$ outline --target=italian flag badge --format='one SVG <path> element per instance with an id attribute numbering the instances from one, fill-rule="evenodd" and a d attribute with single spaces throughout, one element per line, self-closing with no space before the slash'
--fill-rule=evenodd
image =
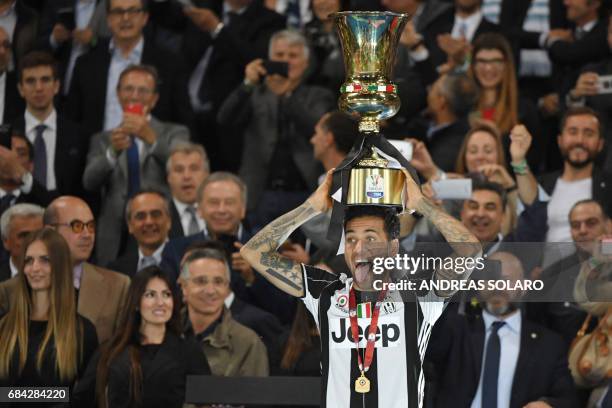
<path id="1" fill-rule="evenodd" d="M 371 303 L 361 303 L 357 305 L 357 317 L 360 318 L 371 318 Z"/>

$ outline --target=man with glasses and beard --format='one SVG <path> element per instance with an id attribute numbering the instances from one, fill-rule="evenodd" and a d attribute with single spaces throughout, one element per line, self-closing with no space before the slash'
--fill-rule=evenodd
<path id="1" fill-rule="evenodd" d="M 568 215 L 573 205 L 580 200 L 593 199 L 601 203 L 604 210 L 609 215 L 612 211 L 612 176 L 603 172 L 595 163 L 595 159 L 602 150 L 604 146 L 603 132 L 601 122 L 596 112 L 586 107 L 569 108 L 560 122 L 561 133 L 557 139 L 558 145 L 564 161 L 562 170 L 542 175 L 538 181 L 543 190 L 550 196 L 547 209 L 548 229 L 545 242 L 571 242 L 572 238 L 568 219 Z"/>

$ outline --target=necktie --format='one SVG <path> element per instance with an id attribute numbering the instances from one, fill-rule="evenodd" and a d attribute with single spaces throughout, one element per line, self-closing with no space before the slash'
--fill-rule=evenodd
<path id="1" fill-rule="evenodd" d="M 579 40 L 584 37 L 585 33 L 585 30 L 579 27 L 577 28 L 576 29 L 574 35 L 576 40 Z"/>
<path id="2" fill-rule="evenodd" d="M 482 376 L 483 380 L 482 385 L 482 408 L 497 408 L 497 391 L 499 371 L 501 346 L 498 331 L 506 322 L 501 321 L 497 321 L 492 324 L 491 333 L 487 342 L 485 360 Z"/>
<path id="3" fill-rule="evenodd" d="M 158 264 L 153 256 L 145 256 L 141 258 L 140 265 L 138 269 L 139 271 L 147 267 Z"/>
<path id="4" fill-rule="evenodd" d="M 14 198 L 15 200 L 15 195 L 14 195 L 10 193 L 6 193 L 0 200 L 0 215 L 1 215 L 12 205 Z"/>
<path id="5" fill-rule="evenodd" d="M 34 171 L 33 178 L 46 188 L 47 182 L 47 158 L 46 145 L 43 136 L 44 131 L 48 126 L 41 124 L 35 127 L 34 152 Z"/>
<path id="6" fill-rule="evenodd" d="M 467 23 L 463 22 L 461 22 L 459 26 L 459 34 L 460 38 L 466 39 L 467 35 Z"/>
<path id="7" fill-rule="evenodd" d="M 288 27 L 293 28 L 299 29 L 301 25 L 301 14 L 299 0 L 288 0 L 287 6 L 286 10 L 287 22 Z"/>
<path id="8" fill-rule="evenodd" d="M 188 206 L 185 211 L 190 214 L 190 219 L 188 228 L 187 235 L 193 235 L 199 232 L 199 225 L 197 219 L 196 209 L 192 206 Z"/>
<path id="9" fill-rule="evenodd" d="M 131 144 L 127 151 L 128 182 L 128 198 L 132 197 L 140 188 L 140 168 L 138 147 L 134 137 L 130 135 Z"/>

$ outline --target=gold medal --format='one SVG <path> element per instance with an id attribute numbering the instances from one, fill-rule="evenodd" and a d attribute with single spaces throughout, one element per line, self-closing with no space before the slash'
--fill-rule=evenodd
<path id="1" fill-rule="evenodd" d="M 369 379 L 365 376 L 364 372 L 362 371 L 361 375 L 355 382 L 355 391 L 359 393 L 368 393 L 370 390 L 370 383 Z"/>

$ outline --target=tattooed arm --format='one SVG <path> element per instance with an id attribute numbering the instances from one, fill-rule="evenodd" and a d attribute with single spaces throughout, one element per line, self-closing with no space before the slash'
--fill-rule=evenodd
<path id="1" fill-rule="evenodd" d="M 406 178 L 406 193 L 407 201 L 405 204 L 406 208 L 413 209 L 421 214 L 434 224 L 434 225 L 441 233 L 452 248 L 454 252 L 450 257 L 457 258 L 461 257 L 468 258 L 480 256 L 482 249 L 479 240 L 458 220 L 448 214 L 440 208 L 435 205 L 421 193 L 420 189 L 416 184 L 407 171 L 404 171 Z M 461 280 L 468 279 L 471 273 L 471 270 L 460 273 L 453 268 L 445 268 L 443 267 L 435 271 L 435 279 L 440 280 Z M 455 292 L 447 291 L 436 291 L 436 294 L 441 297 L 451 297 Z"/>
<path id="2" fill-rule="evenodd" d="M 293 296 L 300 297 L 304 295 L 303 275 L 300 264 L 280 254 L 277 249 L 289 236 L 297 228 L 317 215 L 331 207 L 332 203 L 329 195 L 332 179 L 332 169 L 328 172 L 325 180 L 310 198 L 297 208 L 271 222 L 241 248 L 240 253 L 248 263 L 264 277 L 279 289 Z"/>

